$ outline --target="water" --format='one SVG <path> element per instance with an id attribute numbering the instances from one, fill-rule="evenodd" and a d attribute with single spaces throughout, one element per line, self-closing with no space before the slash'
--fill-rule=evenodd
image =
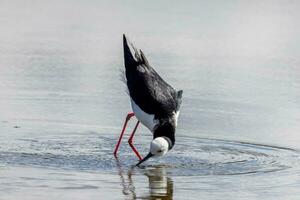
<path id="1" fill-rule="evenodd" d="M 215 1 L 165 2 L 116 1 L 112 2 L 96 1 L 64 1 L 0 1 L 0 8 L 0 111 L 0 199 L 188 199 L 275 199 L 300 199 L 300 173 L 299 130 L 300 108 L 298 100 L 300 96 L 299 45 L 299 1 L 263 1 L 229 1 L 225 2 Z M 164 158 L 150 160 L 143 168 L 132 168 L 137 160 L 124 138 L 117 161 L 112 153 L 124 119 L 130 108 L 126 88 L 120 79 L 123 64 L 122 33 L 127 33 L 137 47 L 142 48 L 149 60 L 160 74 L 175 88 L 184 90 L 183 102 L 178 125 L 176 146 Z M 147 153 L 151 136 L 145 128 L 139 128 L 134 143 L 143 156 Z"/>

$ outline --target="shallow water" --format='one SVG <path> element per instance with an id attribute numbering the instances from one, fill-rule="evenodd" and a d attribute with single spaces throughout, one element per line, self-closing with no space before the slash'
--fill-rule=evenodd
<path id="1" fill-rule="evenodd" d="M 0 6 L 0 154 L 0 199 L 186 199 L 299 199 L 300 195 L 300 136 L 300 105 L 299 37 L 300 31 L 298 24 L 300 4 L 296 1 L 253 1 L 249 2 L 237 1 L 192 1 L 188 3 L 131 1 L 126 3 L 120 1 L 110 2 L 64 1 L 37 2 L 1 1 Z M 131 109 L 125 87 L 120 78 L 123 62 L 121 36 L 125 31 L 137 46 L 142 48 L 149 60 L 160 74 L 175 88 L 184 90 L 183 102 L 178 125 L 176 146 L 165 157 L 151 160 L 139 168 L 133 167 L 138 160 L 130 149 L 125 137 L 117 160 L 112 155 L 124 118 Z M 147 129 L 140 127 L 134 142 L 143 156 L 147 153 L 151 136 Z"/>
<path id="2" fill-rule="evenodd" d="M 279 193 L 283 198 L 299 195 L 298 188 L 299 184 L 298 177 L 300 170 L 300 152 L 292 149 L 262 145 L 229 141 L 188 137 L 178 137 L 176 148 L 163 158 L 150 160 L 147 164 L 140 167 L 133 167 L 138 160 L 127 145 L 122 146 L 118 160 L 111 154 L 116 140 L 112 133 L 104 134 L 108 131 L 98 129 L 102 132 L 67 133 L 63 135 L 50 134 L 27 138 L 22 138 L 0 142 L 1 198 L 6 199 L 22 198 L 23 195 L 28 195 L 28 199 L 43 198 L 51 199 L 65 197 L 78 199 L 91 198 L 99 198 L 119 199 L 123 197 L 130 199 L 177 198 L 186 198 L 186 192 L 191 191 L 188 199 L 196 199 L 200 193 L 205 198 L 211 198 L 212 191 L 214 198 L 220 198 L 225 196 L 229 199 L 235 197 L 234 190 L 244 198 L 252 198 L 260 194 L 267 199 L 272 199 L 274 193 Z M 147 142 L 152 138 L 140 135 L 136 139 L 135 147 L 143 154 L 147 153 Z"/>

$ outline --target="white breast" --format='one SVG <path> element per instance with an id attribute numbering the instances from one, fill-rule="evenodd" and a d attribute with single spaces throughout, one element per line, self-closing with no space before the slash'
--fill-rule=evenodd
<path id="1" fill-rule="evenodd" d="M 154 114 L 149 114 L 145 112 L 131 99 L 131 103 L 132 109 L 135 114 L 136 118 L 152 132 L 153 132 L 155 126 L 158 122 L 158 121 L 154 119 Z"/>

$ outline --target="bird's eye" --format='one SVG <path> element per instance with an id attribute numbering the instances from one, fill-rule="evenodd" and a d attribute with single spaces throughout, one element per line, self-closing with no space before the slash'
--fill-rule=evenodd
<path id="1" fill-rule="evenodd" d="M 158 153 L 161 153 L 162 151 L 163 150 L 158 150 Z"/>

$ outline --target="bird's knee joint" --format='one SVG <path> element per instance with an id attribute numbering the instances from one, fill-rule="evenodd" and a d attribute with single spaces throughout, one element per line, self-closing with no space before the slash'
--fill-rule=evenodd
<path id="1" fill-rule="evenodd" d="M 130 120 L 129 119 L 134 116 L 134 113 L 129 113 L 126 118 L 126 120 Z"/>

